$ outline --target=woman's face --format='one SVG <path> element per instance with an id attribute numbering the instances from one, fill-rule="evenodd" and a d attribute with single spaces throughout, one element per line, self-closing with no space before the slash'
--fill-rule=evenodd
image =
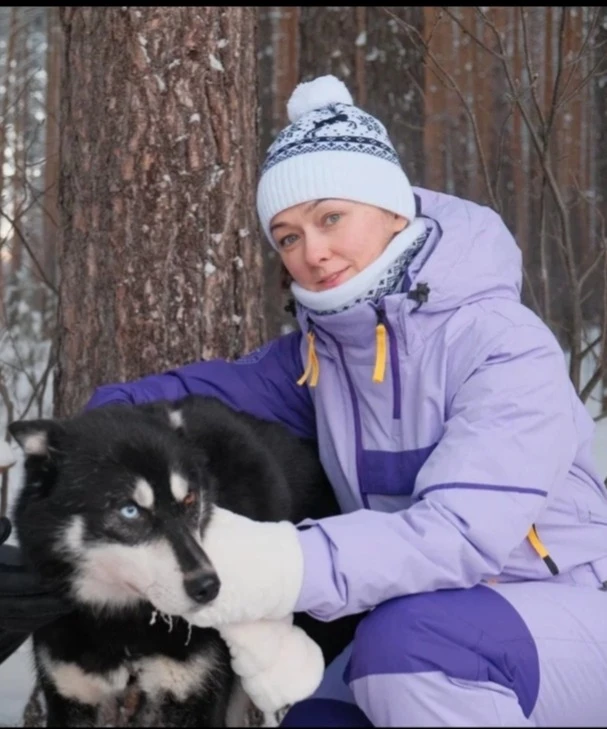
<path id="1" fill-rule="evenodd" d="M 322 199 L 297 205 L 280 212 L 271 221 L 270 229 L 283 263 L 295 282 L 305 289 L 312 291 L 323 291 L 338 286 L 357 274 L 379 257 L 395 234 L 403 230 L 408 223 L 406 218 L 371 205 L 339 199 Z"/>

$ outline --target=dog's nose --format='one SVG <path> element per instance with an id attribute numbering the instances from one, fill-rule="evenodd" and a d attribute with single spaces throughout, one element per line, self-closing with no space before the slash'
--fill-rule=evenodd
<path id="1" fill-rule="evenodd" d="M 186 594 L 198 603 L 204 604 L 209 602 L 216 598 L 220 588 L 220 581 L 217 575 L 213 573 L 200 573 L 199 575 L 185 580 L 184 583 Z"/>

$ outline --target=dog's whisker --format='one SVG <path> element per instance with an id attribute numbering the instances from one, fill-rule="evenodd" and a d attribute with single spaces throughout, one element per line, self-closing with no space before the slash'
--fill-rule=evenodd
<path id="1" fill-rule="evenodd" d="M 191 640 L 192 634 L 192 624 L 188 622 L 187 624 L 187 628 L 188 632 L 187 637 L 185 644 L 187 646 L 188 646 Z"/>

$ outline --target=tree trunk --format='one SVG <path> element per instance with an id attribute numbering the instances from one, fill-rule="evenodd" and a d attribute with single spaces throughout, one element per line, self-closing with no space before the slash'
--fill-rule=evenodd
<path id="1" fill-rule="evenodd" d="M 260 78 L 259 91 L 260 113 L 261 165 L 271 143 L 288 122 L 286 107 L 288 99 L 299 79 L 298 55 L 299 51 L 299 7 L 268 6 L 259 8 L 259 74 Z M 263 247 L 264 268 L 268 291 L 274 292 L 266 301 L 266 318 L 269 334 L 274 337 L 287 327 L 295 330 L 298 326 L 293 314 L 284 310 L 291 296 L 288 287 L 288 278 L 279 256 L 269 244 Z"/>
<path id="2" fill-rule="evenodd" d="M 53 286 L 57 285 L 58 220 L 59 216 L 58 201 L 59 151 L 59 118 L 61 54 L 63 38 L 58 15 L 58 6 L 46 8 L 47 28 L 47 49 L 46 64 L 47 76 L 46 99 L 45 142 L 44 186 L 42 216 L 42 249 L 40 261 L 45 277 Z M 47 329 L 51 326 L 55 329 L 55 316 L 50 320 L 48 313 L 54 306 L 54 297 L 47 286 L 39 286 L 38 309 L 44 314 L 44 332 L 47 338 L 53 337 L 53 332 Z"/>
<path id="3" fill-rule="evenodd" d="M 595 152 L 596 166 L 596 188 L 598 197 L 597 206 L 597 234 L 598 245 L 597 256 L 600 252 L 602 247 L 607 245 L 607 93 L 605 93 L 605 81 L 607 75 L 607 9 L 603 7 L 599 12 L 597 37 L 595 43 L 595 55 L 592 59 L 592 63 L 599 63 L 594 81 L 594 98 L 595 104 L 593 126 L 596 136 L 596 148 Z M 605 261 L 600 272 L 603 298 L 602 306 L 599 306 L 600 315 L 598 320 L 603 332 L 607 332 L 607 264 Z M 603 367 L 601 402 L 601 412 L 607 413 L 607 341 L 603 335 L 600 354 Z"/>
<path id="4" fill-rule="evenodd" d="M 23 293 L 24 283 L 22 279 L 24 261 L 22 240 L 17 228 L 24 234 L 27 234 L 27 222 L 24 215 L 27 191 L 27 149 L 28 143 L 27 132 L 28 98 L 30 91 L 28 80 L 28 47 L 29 25 L 26 15 L 22 22 L 15 55 L 15 96 L 13 114 L 14 126 L 13 124 L 14 136 L 11 185 L 11 212 L 13 223 L 10 238 L 10 265 L 9 280 L 11 285 L 6 304 L 9 327 L 14 327 L 18 320 L 18 310 Z"/>
<path id="5" fill-rule="evenodd" d="M 265 338 L 263 268 L 254 205 L 254 185 L 258 159 L 256 8 L 166 7 L 109 8 L 61 7 L 62 44 L 59 189 L 60 249 L 60 299 L 58 315 L 58 361 L 55 377 L 54 413 L 62 418 L 78 411 L 98 384 L 135 378 L 204 357 L 234 357 L 259 345 Z M 45 720 L 39 686 L 35 686 L 24 714 L 24 726 L 44 726 Z"/>
<path id="6" fill-rule="evenodd" d="M 8 149 L 7 132 L 9 125 L 9 114 L 11 114 L 12 99 L 14 94 L 13 81 L 14 76 L 13 63 L 15 59 L 15 51 L 19 29 L 20 8 L 11 7 L 9 30 L 5 55 L 4 84 L 0 123 L 0 209 L 6 210 L 9 205 L 10 196 L 5 189 L 6 183 L 4 169 Z M 2 305 L 0 309 L 0 325 L 3 329 L 9 324 L 6 315 L 6 303 L 5 260 L 8 259 L 9 263 L 7 267 L 10 271 L 10 255 L 5 250 L 0 258 L 0 293 L 2 297 Z M 0 253 L 4 247 L 9 248 L 8 237 L 3 235 L 0 241 Z M 1 222 L 6 223 L 4 217 Z"/>
<path id="7" fill-rule="evenodd" d="M 216 356 L 232 358 L 259 345 L 265 339 L 263 269 L 254 202 L 254 186 L 258 154 L 256 9 L 252 7 L 61 7 L 61 18 L 65 37 L 62 67 L 60 201 L 62 234 L 58 361 L 55 385 L 55 410 L 60 416 L 77 412 L 100 383 L 131 379 L 196 360 Z"/>
<path id="8" fill-rule="evenodd" d="M 8 145 L 7 140 L 7 128 L 9 124 L 9 115 L 13 102 L 14 90 L 12 80 L 14 76 L 13 64 L 15 59 L 15 51 L 19 29 L 20 7 L 11 7 L 9 30 L 5 54 L 4 83 L 0 123 L 0 203 L 3 208 L 6 203 L 4 196 L 4 186 L 5 182 L 4 173 L 4 165 L 7 156 L 6 154 Z"/>

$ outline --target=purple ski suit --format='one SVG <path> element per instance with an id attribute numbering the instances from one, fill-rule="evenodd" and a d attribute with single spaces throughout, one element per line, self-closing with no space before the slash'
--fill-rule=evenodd
<path id="1" fill-rule="evenodd" d="M 352 646 L 333 664 L 315 697 L 290 709 L 284 726 L 482 726 L 605 725 L 607 713 L 602 701 L 607 679 L 607 593 L 600 588 L 607 579 L 607 497 L 591 459 L 593 423 L 570 383 L 562 350 L 548 328 L 520 300 L 522 254 L 499 216 L 489 209 L 445 194 L 415 188 L 419 212 L 431 235 L 410 266 L 404 291 L 385 296 L 377 306 L 365 301 L 338 314 L 320 315 L 298 309 L 301 332 L 284 335 L 235 363 L 218 360 L 193 364 L 134 382 L 99 387 L 87 407 L 113 402 L 141 402 L 196 393 L 218 396 L 234 408 L 286 423 L 297 434 L 318 438 L 321 458 L 345 513 L 312 523 L 300 534 L 306 569 L 297 608 L 325 620 L 374 608 L 361 623 Z M 296 384 L 309 363 L 307 385 Z"/>

